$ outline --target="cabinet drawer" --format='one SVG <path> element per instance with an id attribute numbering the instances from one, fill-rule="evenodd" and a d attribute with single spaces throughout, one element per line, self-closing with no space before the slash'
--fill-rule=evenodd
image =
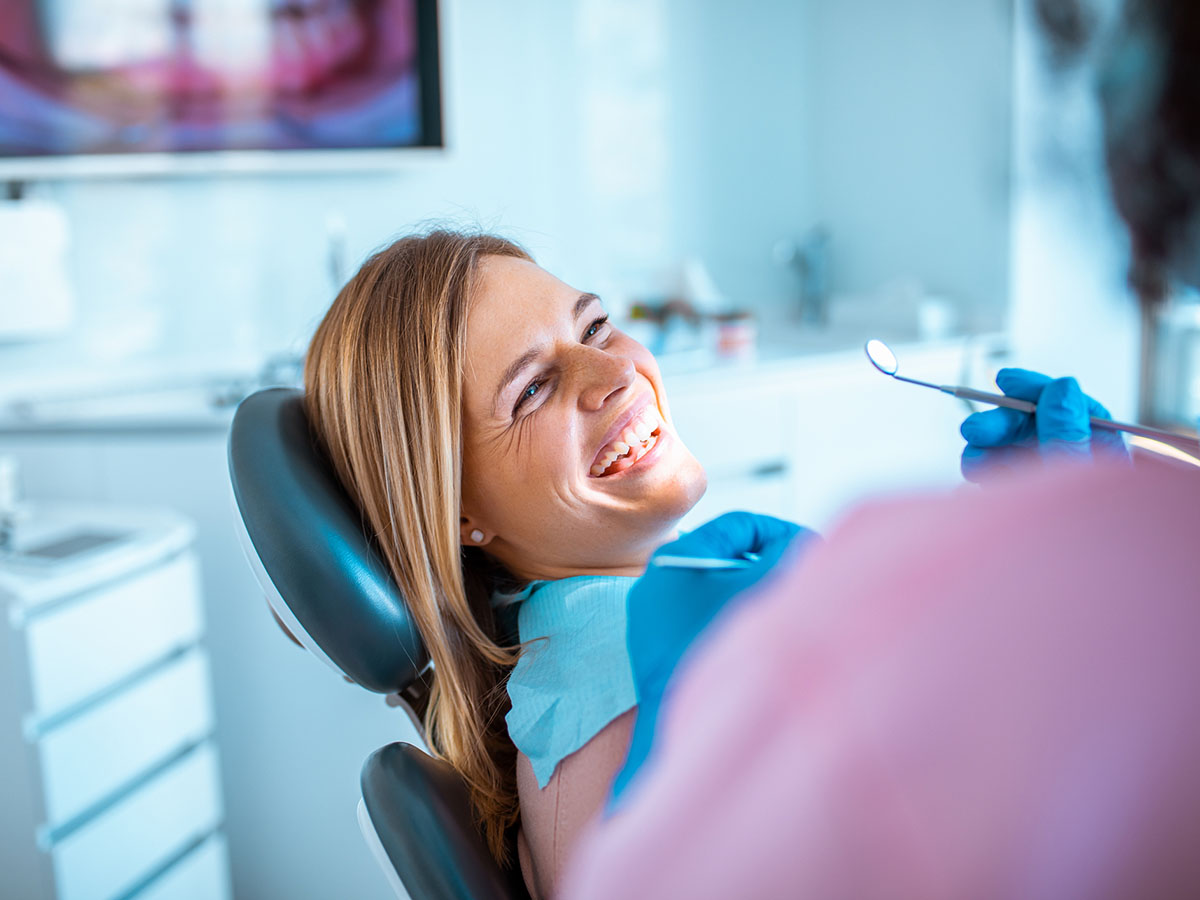
<path id="1" fill-rule="evenodd" d="M 208 667 L 203 653 L 196 649 L 115 697 L 50 731 L 38 742 L 42 761 L 48 825 L 60 825 L 134 779 L 142 772 L 209 734 L 214 720 L 208 690 Z"/>
<path id="2" fill-rule="evenodd" d="M 28 622 L 26 626 L 34 714 L 42 718 L 81 700 L 199 637 L 202 627 L 196 558 L 187 552 L 164 564 L 74 599 Z"/>
<path id="3" fill-rule="evenodd" d="M 773 391 L 763 392 L 747 391 L 710 393 L 687 393 L 670 399 L 671 412 L 679 434 L 692 453 L 713 477 L 745 475 L 761 468 L 777 466 L 789 457 L 786 414 L 791 412 L 781 395 Z"/>
<path id="4" fill-rule="evenodd" d="M 215 834 L 161 877 L 157 879 L 144 891 L 137 894 L 137 900 L 229 900 L 231 895 L 229 880 L 226 844 L 222 835 Z"/>
<path id="5" fill-rule="evenodd" d="M 189 844 L 216 828 L 220 819 L 216 754 L 211 744 L 207 743 L 112 809 L 61 842 L 51 850 L 60 900 L 108 900 L 126 891 Z"/>

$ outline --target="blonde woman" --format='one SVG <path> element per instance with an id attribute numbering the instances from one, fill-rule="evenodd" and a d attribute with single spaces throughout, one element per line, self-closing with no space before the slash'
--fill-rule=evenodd
<path id="1" fill-rule="evenodd" d="M 625 648 L 624 597 L 654 549 L 673 536 L 677 522 L 703 494 L 706 474 L 673 429 L 660 372 L 651 353 L 610 324 L 599 297 L 568 286 L 534 264 L 522 248 L 494 236 L 437 231 L 400 240 L 370 258 L 338 296 L 314 335 L 305 368 L 307 407 L 316 433 L 382 549 L 432 657 L 436 674 L 425 727 L 431 748 L 463 774 L 492 854 L 507 863 L 506 833 L 520 818 L 519 861 L 532 896 L 550 896 L 580 828 L 601 808 L 629 744 L 636 701 Z M 515 611 L 520 644 L 505 625 Z"/>

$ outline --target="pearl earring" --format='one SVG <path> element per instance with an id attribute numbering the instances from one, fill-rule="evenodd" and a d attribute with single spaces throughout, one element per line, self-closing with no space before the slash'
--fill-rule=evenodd
<path id="1" fill-rule="evenodd" d="M 482 542 L 484 538 L 484 533 L 477 529 L 473 529 L 470 534 L 470 537 L 473 542 L 478 543 Z"/>

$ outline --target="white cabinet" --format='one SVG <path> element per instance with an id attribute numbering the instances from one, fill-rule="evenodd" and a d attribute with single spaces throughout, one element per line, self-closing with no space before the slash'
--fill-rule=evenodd
<path id="1" fill-rule="evenodd" d="M 223 900 L 229 893 L 208 661 L 201 644 L 203 621 L 192 526 L 177 515 L 150 511 L 42 503 L 18 529 L 18 542 L 0 560 L 0 774 L 5 802 L 0 808 L 0 894 L 23 900 L 109 900 L 159 895 L 187 900 Z"/>
<path id="2" fill-rule="evenodd" d="M 354 812 L 359 796 L 358 773 L 367 754 L 393 740 L 419 741 L 406 716 L 384 704 L 383 698 L 329 676 L 328 668 L 281 636 L 236 537 L 226 452 L 228 415 L 202 427 L 101 427 L 92 422 L 56 429 L 0 424 L 0 453 L 17 457 L 25 496 L 89 501 L 97 504 L 163 506 L 184 513 L 197 529 L 192 549 L 199 560 L 203 586 L 203 642 L 211 677 L 223 796 L 223 833 L 228 839 L 228 873 L 238 897 L 353 897 L 357 900 L 385 900 L 393 895 L 360 835 Z M 195 861 L 191 855 L 146 889 L 148 898 L 224 897 L 204 890 L 227 857 L 223 847 Z M 137 753 L 150 754 L 158 738 L 150 736 Z M 0 771 L 0 805 L 9 784 Z M 151 709 L 160 701 L 148 696 L 137 703 Z M 10 899 L 0 874 L 0 900 Z"/>

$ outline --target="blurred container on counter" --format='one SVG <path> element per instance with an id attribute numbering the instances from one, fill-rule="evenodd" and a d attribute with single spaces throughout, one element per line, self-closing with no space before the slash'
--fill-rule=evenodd
<path id="1" fill-rule="evenodd" d="M 747 310 L 739 310 L 713 316 L 717 328 L 716 339 L 716 349 L 719 357 L 731 360 L 754 360 L 757 355 L 757 323 L 752 313 Z"/>

